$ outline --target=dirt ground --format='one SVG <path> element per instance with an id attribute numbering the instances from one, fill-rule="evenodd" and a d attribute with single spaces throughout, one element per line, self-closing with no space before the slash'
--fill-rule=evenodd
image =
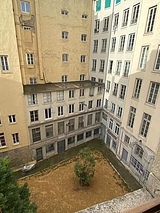
<path id="1" fill-rule="evenodd" d="M 95 173 L 94 177 L 91 181 L 89 186 L 85 186 L 81 187 L 77 178 L 74 173 L 74 167 L 75 163 L 73 159 L 68 162 L 59 165 L 58 167 L 35 176 L 29 177 L 19 181 L 20 185 L 27 181 L 31 194 L 31 200 L 37 204 L 38 208 L 37 213 L 72 213 L 88 207 L 101 202 L 112 199 L 119 196 L 126 194 L 128 190 L 125 185 L 117 174 L 106 160 L 100 152 L 96 152 L 96 162 Z"/>

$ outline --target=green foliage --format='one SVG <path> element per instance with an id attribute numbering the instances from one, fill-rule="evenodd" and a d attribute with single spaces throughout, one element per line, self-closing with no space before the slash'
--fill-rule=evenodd
<path id="1" fill-rule="evenodd" d="M 90 180 L 93 178 L 95 170 L 94 168 L 95 166 L 95 159 L 90 149 L 88 148 L 83 148 L 78 154 L 77 158 L 76 162 L 77 161 L 74 167 L 74 171 L 76 175 L 79 179 L 79 181 L 82 186 L 87 185 L 89 185 Z"/>
<path id="2" fill-rule="evenodd" d="M 2 158 L 4 159 L 0 159 L 0 209 L 1 209 L 3 213 L 36 213 L 36 209 L 37 209 L 36 205 L 34 203 L 30 203 L 29 196 L 30 198 L 30 195 L 27 183 L 26 182 L 23 186 L 19 187 L 16 179 L 12 171 L 9 166 L 9 162 L 7 158 Z"/>

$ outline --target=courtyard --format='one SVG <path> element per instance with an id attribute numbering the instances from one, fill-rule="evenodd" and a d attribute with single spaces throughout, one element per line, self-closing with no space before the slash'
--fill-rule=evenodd
<path id="1" fill-rule="evenodd" d="M 31 194 L 31 199 L 37 204 L 38 208 L 37 213 L 48 212 L 46 213 L 55 212 L 59 213 L 64 212 L 71 213 L 83 209 L 100 202 L 106 201 L 125 194 L 131 191 L 133 191 L 142 187 L 139 184 L 129 172 L 121 163 L 116 157 L 111 150 L 107 148 L 106 144 L 100 139 L 97 138 L 86 143 L 81 144 L 73 148 L 69 149 L 64 152 L 42 161 L 38 162 L 34 169 L 27 173 L 22 173 L 20 170 L 15 172 L 16 177 L 19 179 L 19 183 L 22 184 L 27 181 Z M 75 156 L 77 155 L 80 150 L 85 147 L 90 147 L 96 154 L 96 165 L 94 178 L 92 180 L 89 187 L 82 187 L 80 186 L 77 178 L 74 173 Z"/>
<path id="2" fill-rule="evenodd" d="M 131 191 L 116 172 L 100 151 L 94 150 L 96 160 L 95 175 L 91 181 L 89 186 L 80 186 L 77 178 L 74 173 L 75 157 L 72 158 L 68 161 L 61 163 L 52 169 L 49 169 L 36 175 L 19 180 L 19 183 L 22 184 L 27 181 L 31 194 L 31 200 L 37 204 L 38 208 L 37 213 L 41 213 L 45 212 L 50 213 L 54 212 L 59 213 L 70 213 L 75 212 L 101 202 L 112 199 L 116 197 L 121 196 Z"/>

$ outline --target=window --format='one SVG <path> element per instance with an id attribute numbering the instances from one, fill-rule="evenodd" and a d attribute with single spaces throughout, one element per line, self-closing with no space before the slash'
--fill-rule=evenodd
<path id="1" fill-rule="evenodd" d="M 137 23 L 139 13 L 140 5 L 141 4 L 137 4 L 133 6 L 132 18 L 131 19 L 131 24 L 133 24 Z"/>
<path id="2" fill-rule="evenodd" d="M 69 137 L 68 140 L 68 145 L 75 143 L 75 136 L 71 136 L 73 137 Z"/>
<path id="3" fill-rule="evenodd" d="M 80 81 L 84 81 L 85 80 L 85 76 L 86 75 L 82 74 L 80 76 Z"/>
<path id="4" fill-rule="evenodd" d="M 92 71 L 96 71 L 97 60 L 95 59 L 93 59 L 92 62 Z"/>
<path id="5" fill-rule="evenodd" d="M 77 142 L 81 140 L 83 140 L 84 136 L 84 134 L 82 133 L 78 135 L 77 136 Z"/>
<path id="6" fill-rule="evenodd" d="M 158 46 L 158 51 L 156 60 L 155 69 L 156 70 L 160 70 L 160 46 Z"/>
<path id="7" fill-rule="evenodd" d="M 109 8 L 111 4 L 111 0 L 105 0 L 105 8 Z"/>
<path id="8" fill-rule="evenodd" d="M 79 90 L 80 92 L 80 97 L 83 97 L 84 95 L 84 88 L 83 88 Z"/>
<path id="9" fill-rule="evenodd" d="M 69 98 L 74 98 L 74 90 L 69 90 Z"/>
<path id="10" fill-rule="evenodd" d="M 45 128 L 45 133 L 47 138 L 53 137 L 53 125 L 52 124 L 50 125 L 46 125 Z"/>
<path id="11" fill-rule="evenodd" d="M 57 91 L 57 101 L 64 100 L 64 91 Z"/>
<path id="12" fill-rule="evenodd" d="M 117 117 L 121 118 L 123 109 L 121 108 L 123 107 L 118 106 L 117 113 Z"/>
<path id="13" fill-rule="evenodd" d="M 129 136 L 125 135 L 124 138 L 124 142 L 127 144 L 129 144 L 130 138 Z"/>
<path id="14" fill-rule="evenodd" d="M 101 107 L 101 99 L 97 99 L 97 103 L 96 107 Z"/>
<path id="15" fill-rule="evenodd" d="M 112 140 L 112 147 L 114 151 L 116 151 L 117 145 L 116 141 L 114 140 Z"/>
<path id="16" fill-rule="evenodd" d="M 11 123 L 15 123 L 16 121 L 16 116 L 14 115 L 9 115 L 11 116 L 8 116 L 10 124 Z"/>
<path id="17" fill-rule="evenodd" d="M 149 8 L 148 21 L 147 19 L 146 33 L 149 33 L 153 31 L 153 28 L 156 14 L 157 6 L 151 8 Z"/>
<path id="18" fill-rule="evenodd" d="M 19 142 L 19 137 L 18 133 L 16 133 L 12 134 L 13 145 L 14 144 L 20 143 Z"/>
<path id="19" fill-rule="evenodd" d="M 68 54 L 62 54 L 62 60 L 63 62 L 67 62 L 68 60 Z"/>
<path id="20" fill-rule="evenodd" d="M 129 34 L 128 42 L 127 51 L 132 51 L 133 49 L 134 42 L 135 38 L 135 33 L 131 33 L 133 34 Z"/>
<path id="21" fill-rule="evenodd" d="M 122 63 L 122 61 L 117 61 L 117 68 L 115 73 L 116 75 L 120 75 Z"/>
<path id="22" fill-rule="evenodd" d="M 101 83 L 103 83 L 103 79 L 98 78 L 98 82 Z"/>
<path id="23" fill-rule="evenodd" d="M 84 126 L 84 120 L 83 116 L 79 117 L 78 118 L 78 128 L 83 128 Z"/>
<path id="24" fill-rule="evenodd" d="M 61 14 L 64 15 L 68 15 L 68 11 L 66 10 L 61 10 Z"/>
<path id="25" fill-rule="evenodd" d="M 109 62 L 108 73 L 112 73 L 113 67 L 113 60 L 109 60 Z"/>
<path id="26" fill-rule="evenodd" d="M 105 17 L 107 18 L 104 18 L 104 22 L 103 31 L 104 32 L 108 31 L 109 27 L 109 17 Z"/>
<path id="27" fill-rule="evenodd" d="M 113 94 L 115 96 L 117 96 L 118 88 L 118 83 L 114 83 Z"/>
<path id="28" fill-rule="evenodd" d="M 119 13 L 118 13 L 114 15 L 114 21 L 113 30 L 117 30 L 118 26 L 119 17 Z"/>
<path id="29" fill-rule="evenodd" d="M 91 81 L 95 82 L 96 80 L 96 78 L 95 77 L 91 77 Z"/>
<path id="30" fill-rule="evenodd" d="M 107 40 L 108 39 L 102 39 L 102 45 L 101 52 L 106 52 Z"/>
<path id="31" fill-rule="evenodd" d="M 92 136 L 92 131 L 88 131 L 87 133 L 86 131 L 86 138 L 88 138 Z"/>
<path id="32" fill-rule="evenodd" d="M 86 56 L 85 55 L 81 55 L 81 63 L 85 63 L 86 61 Z"/>
<path id="33" fill-rule="evenodd" d="M 79 111 L 84 111 L 84 105 L 85 103 L 84 102 L 80 102 L 79 105 Z"/>
<path id="34" fill-rule="evenodd" d="M 1 66 L 2 71 L 9 71 L 9 65 L 8 60 L 8 56 L 0 56 L 0 60 Z"/>
<path id="35" fill-rule="evenodd" d="M 131 128 L 133 128 L 135 118 L 136 112 L 136 108 L 135 108 L 131 106 L 130 109 L 129 117 L 128 122 L 128 126 Z"/>
<path id="36" fill-rule="evenodd" d="M 86 41 L 87 39 L 87 35 L 86 34 L 82 34 L 81 37 L 81 41 Z"/>
<path id="37" fill-rule="evenodd" d="M 63 75 L 62 78 L 62 82 L 67 82 L 67 78 L 68 76 L 67 75 Z"/>
<path id="38" fill-rule="evenodd" d="M 38 110 L 33 110 L 35 111 L 30 111 L 30 121 L 33 122 L 38 121 L 39 117 L 38 119 Z"/>
<path id="39" fill-rule="evenodd" d="M 60 122 L 58 122 L 58 135 L 65 133 L 64 132 L 64 121 Z"/>
<path id="40" fill-rule="evenodd" d="M 48 108 L 44 110 L 45 112 L 45 119 L 51 119 L 52 117 L 52 108 Z"/>
<path id="41" fill-rule="evenodd" d="M 142 158 L 144 151 L 141 146 L 137 145 L 136 144 L 135 150 L 135 154 L 139 156 L 138 157 Z"/>
<path id="42" fill-rule="evenodd" d="M 124 10 L 123 15 L 122 27 L 127 26 L 129 13 L 129 9 L 125 9 L 127 10 Z"/>
<path id="43" fill-rule="evenodd" d="M 82 19 L 87 19 L 88 16 L 86 14 L 82 14 Z"/>
<path id="44" fill-rule="evenodd" d="M 105 107 L 107 110 L 108 104 L 108 99 L 105 99 L 104 109 Z"/>
<path id="45" fill-rule="evenodd" d="M 121 89 L 119 98 L 124 99 L 126 90 L 126 85 L 122 85 L 121 83 Z"/>
<path id="46" fill-rule="evenodd" d="M 46 153 L 48 153 L 54 151 L 55 147 L 54 149 L 54 143 L 53 143 L 46 145 Z"/>
<path id="47" fill-rule="evenodd" d="M 100 122 L 101 118 L 101 113 L 99 112 L 98 111 L 95 115 L 95 123 Z"/>
<path id="48" fill-rule="evenodd" d="M 151 119 L 151 115 L 150 115 L 146 113 L 144 113 L 143 118 L 142 125 L 140 133 L 143 137 L 147 137 L 147 135 L 150 123 Z"/>
<path id="49" fill-rule="evenodd" d="M 149 48 L 149 46 L 143 46 L 141 52 L 140 60 L 139 67 L 141 69 L 145 69 L 146 65 L 148 52 Z"/>
<path id="50" fill-rule="evenodd" d="M 69 133 L 70 132 L 74 130 L 75 123 L 75 119 L 70 119 L 68 125 L 67 124 L 68 128 Z"/>
<path id="51" fill-rule="evenodd" d="M 25 13 L 30 13 L 30 3 L 29 2 L 21 1 L 21 11 Z"/>
<path id="52" fill-rule="evenodd" d="M 63 114 L 63 106 L 59 106 L 58 109 L 58 116 L 62 116 Z"/>
<path id="53" fill-rule="evenodd" d="M 95 26 L 94 33 L 99 33 L 100 21 L 101 20 L 95 20 Z"/>
<path id="54" fill-rule="evenodd" d="M 88 109 L 92 109 L 93 105 L 93 101 L 91 99 L 88 103 Z"/>
<path id="55" fill-rule="evenodd" d="M 98 40 L 94 40 L 94 42 L 93 53 L 97 53 L 98 47 Z"/>
<path id="56" fill-rule="evenodd" d="M 136 159 L 132 156 L 131 157 L 131 165 L 140 173 L 138 174 L 144 175 L 145 180 L 148 180 L 149 174 L 150 174 L 148 170 L 144 170 L 144 168 L 142 164 Z"/>
<path id="57" fill-rule="evenodd" d="M 47 93 L 43 93 L 43 102 L 46 103 L 52 102 L 51 92 L 45 92 Z"/>
<path id="58" fill-rule="evenodd" d="M 107 120 L 107 113 L 106 115 L 103 111 L 102 113 L 102 117 L 106 122 Z"/>
<path id="59" fill-rule="evenodd" d="M 40 128 L 34 128 L 36 129 L 32 129 L 32 138 L 33 142 L 36 142 L 41 140 L 41 135 Z"/>
<path id="60" fill-rule="evenodd" d="M 111 84 L 111 81 L 107 80 L 106 91 L 107 92 L 109 92 Z"/>
<path id="61" fill-rule="evenodd" d="M 115 134 L 118 136 L 119 135 L 120 125 L 117 123 L 116 122 L 115 129 Z"/>
<path id="62" fill-rule="evenodd" d="M 122 1 L 120 0 L 116 0 L 116 4 L 120 3 Z"/>
<path id="63" fill-rule="evenodd" d="M 99 72 L 104 72 L 105 60 L 100 60 L 100 67 Z"/>
<path id="64" fill-rule="evenodd" d="M 159 89 L 159 83 L 153 82 L 151 82 L 149 94 L 147 102 L 154 105 L 155 104 Z"/>
<path id="65" fill-rule="evenodd" d="M 95 128 L 97 129 L 94 129 L 94 136 L 97 135 L 99 135 L 99 128 Z"/>
<path id="66" fill-rule="evenodd" d="M 5 140 L 4 133 L 0 133 L 0 147 L 6 146 L 6 144 Z"/>
<path id="67" fill-rule="evenodd" d="M 96 3 L 96 11 L 100 11 L 101 9 L 101 0 L 97 0 Z"/>
<path id="68" fill-rule="evenodd" d="M 29 105 L 33 105 L 38 103 L 37 98 L 37 94 L 31 94 L 27 96 L 28 98 L 28 103 Z"/>
<path id="69" fill-rule="evenodd" d="M 87 123 L 88 127 L 90 125 L 92 125 L 92 121 L 93 115 L 91 113 L 89 116 L 88 114 Z"/>
<path id="70" fill-rule="evenodd" d="M 120 43 L 119 48 L 119 52 L 123 52 L 124 50 L 125 40 L 126 36 L 125 35 L 121 35 L 123 36 L 120 36 Z"/>
<path id="71" fill-rule="evenodd" d="M 142 79 L 136 79 L 135 81 L 135 85 L 133 94 L 133 98 L 134 98 L 138 99 L 140 94 L 141 87 L 142 83 Z"/>
<path id="72" fill-rule="evenodd" d="M 74 113 L 74 104 L 69 104 L 69 113 Z"/>
<path id="73" fill-rule="evenodd" d="M 102 86 L 98 86 L 98 94 L 102 94 Z"/>
<path id="74" fill-rule="evenodd" d="M 68 39 L 68 32 L 64 31 L 62 31 L 62 39 Z"/>
<path id="75" fill-rule="evenodd" d="M 124 70 L 123 76 L 128 77 L 129 72 L 130 68 L 130 61 L 125 61 Z"/>
<path id="76" fill-rule="evenodd" d="M 33 65 L 34 63 L 34 54 L 32 53 L 27 53 L 26 56 L 27 64 L 29 65 Z"/>
<path id="77" fill-rule="evenodd" d="M 94 96 L 94 87 L 91 87 L 89 91 L 89 96 Z"/>
<path id="78" fill-rule="evenodd" d="M 113 119 L 110 118 L 109 123 L 109 127 L 112 131 L 113 125 Z"/>
<path id="79" fill-rule="evenodd" d="M 116 37 L 113 37 L 111 43 L 111 52 L 114 52 L 115 51 L 116 41 Z"/>
<path id="80" fill-rule="evenodd" d="M 111 111 L 110 109 L 111 113 L 113 113 L 115 112 L 115 104 L 113 103 L 111 103 Z"/>
<path id="81" fill-rule="evenodd" d="M 29 83 L 32 84 L 37 84 L 37 78 L 33 77 L 32 77 L 30 78 L 29 79 Z"/>

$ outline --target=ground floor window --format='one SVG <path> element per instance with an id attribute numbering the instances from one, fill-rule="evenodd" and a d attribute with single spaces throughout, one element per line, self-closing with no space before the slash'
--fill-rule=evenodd
<path id="1" fill-rule="evenodd" d="M 46 153 L 53 151 L 54 151 L 55 147 L 54 149 L 54 143 L 52 143 L 46 146 Z"/>
<path id="2" fill-rule="evenodd" d="M 149 176 L 149 171 L 148 170 L 144 170 L 144 168 L 142 164 L 136 159 L 132 156 L 131 157 L 130 162 L 133 167 L 140 173 L 138 174 L 144 175 L 144 178 L 147 180 Z"/>
<path id="3" fill-rule="evenodd" d="M 99 133 L 99 128 L 95 128 L 97 129 L 94 129 L 94 135 L 98 135 Z"/>
<path id="4" fill-rule="evenodd" d="M 117 147 L 117 146 L 116 142 L 113 140 L 112 141 L 112 147 L 115 151 Z"/>
<path id="5" fill-rule="evenodd" d="M 92 136 L 92 131 L 88 131 L 87 133 L 86 131 L 86 138 L 88 138 Z"/>
<path id="6" fill-rule="evenodd" d="M 68 138 L 68 145 L 73 144 L 75 141 L 75 136 Z"/>
<path id="7" fill-rule="evenodd" d="M 84 136 L 83 132 L 82 134 L 77 135 L 77 141 L 83 140 Z"/>

